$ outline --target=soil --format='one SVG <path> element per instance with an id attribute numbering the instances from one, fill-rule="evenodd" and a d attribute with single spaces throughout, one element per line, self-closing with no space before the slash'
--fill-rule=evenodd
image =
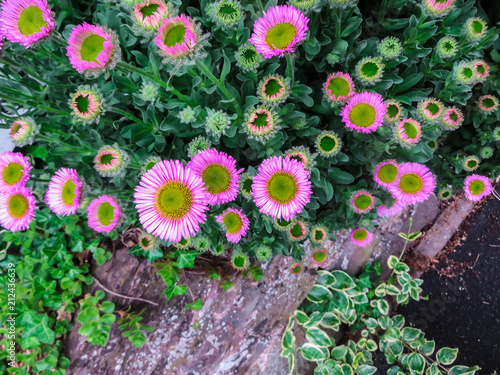
<path id="1" fill-rule="evenodd" d="M 478 365 L 483 369 L 477 373 L 488 375 L 500 370 L 500 221 L 500 201 L 493 198 L 486 202 L 469 216 L 449 244 L 431 265 L 430 270 L 424 274 L 423 295 L 430 299 L 417 302 L 413 301 L 407 305 L 399 308 L 399 313 L 404 315 L 408 324 L 423 330 L 428 338 L 436 341 L 436 348 L 446 347 L 459 348 L 459 353 L 455 364 L 471 366 Z"/>

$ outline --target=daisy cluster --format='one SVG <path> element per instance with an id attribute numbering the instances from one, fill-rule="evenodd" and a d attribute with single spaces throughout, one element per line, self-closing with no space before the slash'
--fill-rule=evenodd
<path id="1" fill-rule="evenodd" d="M 64 97 L 75 137 L 96 138 L 96 151 L 87 148 L 82 159 L 95 173 L 58 165 L 44 193 L 30 190 L 31 160 L 19 153 L 0 154 L 0 224 L 10 231 L 26 230 L 35 217 L 37 195 L 57 215 L 87 214 L 89 228 L 108 235 L 126 222 L 130 204 L 143 229 L 138 242 L 144 251 L 156 249 L 161 240 L 182 249 L 192 247 L 221 256 L 226 241 L 234 249 L 231 262 L 236 269 L 246 269 L 249 261 L 239 244 L 254 246 L 256 259 L 266 262 L 273 254 L 271 242 L 255 244 L 253 229 L 286 237 L 293 248 L 309 239 L 314 247 L 310 262 L 320 267 L 329 261 L 324 242 L 332 237 L 335 218 L 354 226 L 349 239 L 357 246 L 368 246 L 373 240 L 373 218 L 395 215 L 407 206 L 424 202 L 438 187 L 441 200 L 454 195 L 445 177 L 441 186 L 430 159 L 442 140 L 470 120 L 477 128 L 482 120 L 497 114 L 499 99 L 484 89 L 473 105 L 477 113 L 469 120 L 466 105 L 454 99 L 449 84 L 466 90 L 486 84 L 496 70 L 477 53 L 471 61 L 457 58 L 462 46 L 481 46 L 489 32 L 485 20 L 469 16 L 462 28 L 435 40 L 429 63 L 441 62 L 452 70 L 434 97 L 426 87 L 414 94 L 409 88 L 396 95 L 404 80 L 391 71 L 413 55 L 405 36 L 385 36 L 369 45 L 356 43 L 359 56 L 353 53 L 340 30 L 329 30 L 321 37 L 316 31 L 321 2 L 292 0 L 285 5 L 255 6 L 235 0 L 219 0 L 208 3 L 199 17 L 191 8 L 184 13 L 166 0 L 133 0 L 116 6 L 127 10 L 133 38 L 126 30 L 82 21 L 66 26 L 63 39 L 56 17 L 46 0 L 11 0 L 3 2 L 0 12 L 0 50 L 4 39 L 28 49 L 46 40 L 60 45 L 75 77 L 95 80 L 90 84 L 59 85 L 72 90 Z M 489 177 L 473 173 L 498 150 L 485 139 L 500 139 L 499 130 L 482 134 L 480 153 L 474 155 L 467 149 L 455 162 L 454 169 L 470 173 L 462 179 L 466 198 L 477 202 L 493 191 Z M 45 133 L 66 134 L 55 126 L 40 126 L 28 115 L 11 120 L 10 139 L 19 147 L 32 145 L 35 140 L 50 142 Z M 455 0 L 419 0 L 422 16 L 430 24 L 444 18 L 458 5 Z M 328 0 L 342 27 L 348 30 L 341 14 L 354 14 L 355 0 Z M 103 189 L 106 182 L 116 183 L 136 176 L 139 180 L 132 191 Z M 141 118 L 117 107 L 120 100 L 127 104 L 141 102 L 147 109 Z M 218 51 L 218 61 L 207 50 L 226 38 L 235 51 Z M 314 62 L 318 74 L 299 70 L 295 64 L 300 59 Z M 230 76 L 232 64 L 242 85 L 228 89 L 224 81 Z M 365 163 L 373 174 L 373 181 L 347 163 Z M 135 54 L 141 68 L 120 61 Z M 365 146 L 376 150 L 366 158 L 358 151 Z M 300 274 L 303 265 L 293 263 L 289 272 Z M 215 84 L 210 86 L 196 74 L 196 68 Z M 131 48 L 147 44 L 149 56 Z M 225 97 L 216 109 L 215 94 L 221 92 Z M 418 78 L 425 73 L 416 70 L 405 77 Z M 213 242 L 212 230 L 226 239 Z M 320 63 L 313 58 L 327 48 Z M 120 115 L 119 119 L 108 117 L 108 111 Z M 444 74 L 427 69 L 425 75 Z M 65 112 L 56 107 L 55 113 L 64 117 Z M 429 165 L 420 162 L 425 152 Z M 320 215 L 329 208 L 338 212 Z M 251 12 L 254 19 L 250 24 L 246 18 Z M 351 174 L 339 169 L 344 163 Z M 180 76 L 190 76 L 182 85 Z M 131 119 L 135 125 L 121 124 Z M 220 67 L 220 75 L 211 73 Z M 340 209 L 333 202 L 342 202 Z"/>

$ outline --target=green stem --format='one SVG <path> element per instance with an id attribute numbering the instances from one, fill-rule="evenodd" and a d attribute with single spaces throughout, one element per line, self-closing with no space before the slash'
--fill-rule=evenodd
<path id="1" fill-rule="evenodd" d="M 53 108 L 36 104 L 31 104 L 25 101 L 20 100 L 6 95 L 0 95 L 0 98 L 19 104 L 23 106 L 27 105 L 33 108 L 48 111 L 62 115 L 66 116 L 70 116 L 70 113 L 66 112 Z"/>
<path id="2" fill-rule="evenodd" d="M 235 110 L 239 118 L 244 117 L 241 109 L 235 98 L 224 85 L 220 80 L 213 75 L 209 69 L 200 59 L 196 59 L 196 64 L 201 71 L 220 89 L 227 99 L 233 102 Z"/>
<path id="3" fill-rule="evenodd" d="M 2 60 L 8 63 L 4 65 L 10 65 L 14 66 L 18 68 L 26 74 L 39 81 L 44 83 L 48 85 L 51 85 L 57 87 L 72 87 L 72 85 L 55 83 L 51 82 L 48 81 L 42 78 L 32 71 L 28 69 L 24 66 L 22 66 L 11 59 L 5 56 L 3 56 L 0 60 L 1 61 Z"/>
<path id="4" fill-rule="evenodd" d="M 288 53 L 284 56 L 286 56 L 287 66 L 287 77 L 289 77 L 290 81 L 290 86 L 293 86 L 295 74 L 294 60 L 291 54 L 289 53 Z"/>
<path id="5" fill-rule="evenodd" d="M 405 241 L 405 243 L 402 251 L 398 259 L 400 262 L 405 252 L 407 246 L 409 242 L 408 238 L 406 238 Z M 413 222 L 413 218 L 410 217 L 409 222 L 409 228 L 407 233 L 407 237 L 410 235 Z M 393 277 L 395 270 L 393 270 L 389 278 L 389 280 Z"/>
<path id="6" fill-rule="evenodd" d="M 35 137 L 38 139 L 43 140 L 49 143 L 51 143 L 55 142 L 59 145 L 62 145 L 75 152 L 79 152 L 80 153 L 89 155 L 94 153 L 95 152 L 87 148 L 83 148 L 83 149 L 67 143 L 58 139 L 57 140 L 53 139 L 50 138 L 40 134 L 39 134 Z"/>
<path id="7" fill-rule="evenodd" d="M 34 178 L 30 177 L 29 181 L 42 182 L 49 182 L 52 180 L 48 179 L 44 179 Z"/>
<path id="8" fill-rule="evenodd" d="M 151 80 L 167 90 L 170 91 L 180 99 L 193 108 L 195 106 L 186 96 L 181 93 L 171 85 L 168 84 L 159 78 L 151 74 L 147 73 L 136 67 L 127 63 L 123 62 L 118 62 L 116 66 L 118 70 L 127 71 L 131 71 Z"/>
<path id="9" fill-rule="evenodd" d="M 340 40 L 341 36 L 342 28 L 342 8 L 340 8 L 338 9 L 337 18 L 336 29 L 335 34 L 336 40 Z"/>
<path id="10" fill-rule="evenodd" d="M 386 15 L 387 1 L 388 0 L 383 0 L 379 10 L 379 19 L 378 23 L 381 24 L 383 21 Z"/>
<path id="11" fill-rule="evenodd" d="M 263 5 L 261 0 L 256 0 L 259 10 L 262 13 L 264 10 Z"/>
<path id="12" fill-rule="evenodd" d="M 147 127 L 152 127 L 148 125 L 144 122 L 144 121 L 129 113 L 117 108 L 113 107 L 112 107 L 108 109 L 110 110 L 109 111 L 119 114 L 130 119 L 131 120 L 140 124 Z"/>

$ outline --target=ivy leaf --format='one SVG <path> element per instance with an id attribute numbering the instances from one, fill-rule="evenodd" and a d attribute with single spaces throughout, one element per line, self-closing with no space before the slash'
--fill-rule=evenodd
<path id="1" fill-rule="evenodd" d="M 197 299 L 197 300 L 190 304 L 186 304 L 185 309 L 187 309 L 200 310 L 203 306 L 202 300 L 201 299 Z"/>
<path id="2" fill-rule="evenodd" d="M 192 268 L 194 265 L 194 261 L 196 257 L 201 254 L 199 252 L 193 251 L 180 250 L 180 252 L 177 259 L 177 264 L 179 268 Z"/>
<path id="3" fill-rule="evenodd" d="M 187 286 L 177 285 L 173 285 L 175 286 L 170 286 L 162 292 L 166 295 L 167 300 L 171 300 L 174 296 L 181 295 L 185 295 L 187 292 Z"/>
<path id="4" fill-rule="evenodd" d="M 377 370 L 377 368 L 373 366 L 367 365 L 361 365 L 357 370 L 357 374 L 362 375 L 370 375 L 374 374 Z"/>
<path id="5" fill-rule="evenodd" d="M 53 344 L 55 337 L 55 332 L 50 328 L 48 323 L 49 321 L 48 315 L 44 314 L 25 314 L 23 318 L 23 324 L 25 324 L 22 335 L 23 339 L 30 337 L 36 337 L 40 342 L 48 344 Z"/>

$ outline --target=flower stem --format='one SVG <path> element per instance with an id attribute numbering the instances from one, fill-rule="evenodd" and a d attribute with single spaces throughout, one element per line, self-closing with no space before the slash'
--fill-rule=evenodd
<path id="1" fill-rule="evenodd" d="M 340 40 L 341 36 L 342 28 L 342 8 L 340 8 L 338 9 L 337 18 L 336 29 L 335 34 L 336 40 Z"/>
<path id="2" fill-rule="evenodd" d="M 286 56 L 287 66 L 287 77 L 290 78 L 290 86 L 293 86 L 295 73 L 294 59 L 290 53 L 288 53 L 284 56 Z"/>
<path id="3" fill-rule="evenodd" d="M 32 71 L 28 69 L 24 66 L 22 66 L 11 59 L 5 56 L 3 56 L 0 60 L 4 60 L 7 64 L 5 65 L 11 65 L 17 67 L 27 75 L 28 75 L 35 79 L 48 85 L 51 85 L 57 87 L 70 87 L 73 85 L 55 83 L 51 82 L 48 81 L 42 78 Z"/>
<path id="4" fill-rule="evenodd" d="M 147 127 L 151 127 L 152 126 L 147 125 L 144 121 L 129 113 L 117 108 L 113 107 L 109 108 L 109 111 L 116 113 L 128 118 L 133 121 Z"/>
<path id="5" fill-rule="evenodd" d="M 216 78 L 205 64 L 200 60 L 196 58 L 196 64 L 201 71 L 220 89 L 227 99 L 233 102 L 235 110 L 239 117 L 244 117 L 241 109 L 235 98 L 218 78 Z"/>
<path id="6" fill-rule="evenodd" d="M 56 140 L 49 137 L 47 137 L 41 134 L 38 134 L 35 138 L 43 140 L 49 143 L 56 142 L 60 145 L 64 146 L 71 150 L 75 152 L 79 152 L 88 155 L 92 154 L 94 152 L 90 149 L 86 148 L 81 149 L 58 139 Z"/>
<path id="7" fill-rule="evenodd" d="M 260 12 L 263 12 L 264 10 L 263 5 L 261 0 L 256 0 L 256 2 L 258 6 Z"/>
<path id="8" fill-rule="evenodd" d="M 380 25 L 383 21 L 386 15 L 387 9 L 387 0 L 382 0 L 382 3 L 380 7 L 378 16 L 379 20 L 378 22 Z"/>
<path id="9" fill-rule="evenodd" d="M 43 106 L 36 104 L 31 104 L 25 101 L 18 99 L 5 95 L 0 95 L 0 98 L 19 104 L 23 106 L 27 105 L 33 108 L 48 111 L 62 115 L 67 116 L 71 115 L 67 112 L 62 111 L 54 108 Z"/>
<path id="10" fill-rule="evenodd" d="M 181 93 L 171 85 L 168 84 L 159 78 L 127 63 L 123 62 L 118 62 L 116 66 L 118 70 L 125 71 L 129 71 L 134 72 L 140 75 L 153 81 L 168 91 L 170 91 L 180 99 L 193 108 L 195 106 L 186 96 Z"/>
<path id="11" fill-rule="evenodd" d="M 48 179 L 43 179 L 30 177 L 29 181 L 40 182 L 49 182 L 52 180 Z"/>

